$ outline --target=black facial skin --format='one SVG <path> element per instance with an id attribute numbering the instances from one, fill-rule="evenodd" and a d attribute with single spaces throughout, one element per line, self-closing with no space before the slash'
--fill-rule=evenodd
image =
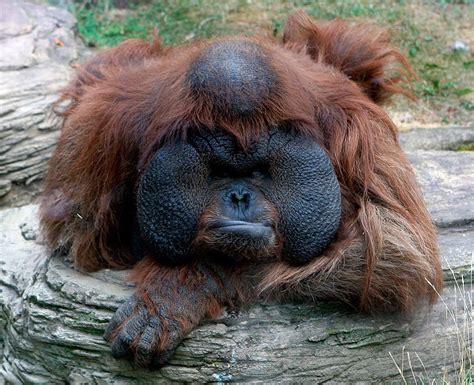
<path id="1" fill-rule="evenodd" d="M 240 253 L 258 256 L 260 250 L 270 248 L 277 238 L 283 240 L 282 247 L 274 258 L 282 258 L 292 264 L 303 264 L 318 256 L 329 244 L 338 228 L 341 214 L 341 202 L 339 185 L 329 158 L 321 147 L 313 141 L 299 134 L 291 133 L 285 128 L 274 128 L 262 134 L 251 147 L 244 152 L 231 136 L 220 131 L 191 134 L 186 142 L 166 145 L 157 152 L 142 177 L 138 191 L 137 212 L 140 231 L 147 248 L 152 253 L 161 261 L 171 263 L 186 262 L 199 251 L 193 242 L 197 236 L 201 217 L 206 210 L 213 211 L 212 221 L 206 224 L 206 229 L 212 236 L 215 251 L 224 253 L 224 258 L 238 259 Z M 272 210 L 276 211 L 277 223 L 271 214 Z"/>
<path id="2" fill-rule="evenodd" d="M 276 77 L 266 59 L 261 47 L 254 43 L 243 41 L 226 41 L 213 44 L 203 51 L 200 57 L 192 64 L 187 77 L 190 88 L 198 97 L 203 94 L 211 98 L 214 107 L 236 115 L 248 115 L 257 109 L 265 99 L 270 98 L 277 85 Z"/>

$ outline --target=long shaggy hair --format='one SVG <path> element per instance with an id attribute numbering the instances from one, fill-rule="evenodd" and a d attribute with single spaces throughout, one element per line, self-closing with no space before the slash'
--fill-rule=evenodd
<path id="1" fill-rule="evenodd" d="M 410 165 L 398 142 L 396 127 L 380 105 L 395 93 L 409 94 L 403 86 L 413 73 L 405 58 L 388 44 L 386 34 L 369 25 L 351 26 L 339 20 L 318 24 L 301 11 L 289 16 L 281 39 L 266 37 L 237 37 L 260 45 L 277 77 L 275 89 L 255 113 L 243 116 L 215 107 L 208 97 L 190 92 L 186 76 L 192 63 L 207 46 L 219 39 L 170 48 L 163 48 L 157 38 L 151 43 L 140 40 L 129 40 L 98 55 L 78 71 L 75 79 L 63 93 L 62 98 L 70 103 L 62 112 L 63 124 L 62 134 L 50 164 L 41 211 L 41 221 L 47 243 L 54 248 L 63 247 L 69 249 L 77 266 L 87 270 L 94 270 L 105 267 L 124 268 L 137 263 L 132 254 L 129 226 L 135 215 L 135 193 L 138 179 L 154 153 L 166 141 L 182 138 L 195 127 L 220 128 L 231 134 L 245 147 L 263 130 L 271 126 L 288 122 L 318 142 L 330 155 L 341 188 L 343 209 L 341 225 L 332 244 L 323 254 L 304 266 L 292 267 L 282 261 L 264 265 L 258 274 L 259 294 L 286 297 L 335 298 L 358 306 L 365 311 L 410 311 L 418 299 L 423 297 L 433 301 L 443 283 L 435 232 Z"/>

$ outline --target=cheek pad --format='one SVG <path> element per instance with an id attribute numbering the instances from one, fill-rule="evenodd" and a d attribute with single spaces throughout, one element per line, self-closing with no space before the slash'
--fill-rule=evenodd
<path id="1" fill-rule="evenodd" d="M 318 256 L 330 243 L 338 229 L 341 215 L 341 196 L 339 184 L 329 157 L 318 144 L 299 138 L 287 142 L 272 152 L 270 164 L 270 171 L 272 175 L 273 183 L 269 198 L 276 206 L 280 214 L 279 230 L 284 239 L 283 252 L 283 258 L 292 264 L 303 264 Z"/>
<path id="2" fill-rule="evenodd" d="M 184 262 L 190 255 L 190 246 L 197 232 L 198 222 L 205 205 L 205 198 L 208 186 L 207 182 L 209 173 L 207 165 L 192 146 L 184 143 L 163 146 L 158 152 L 157 152 L 144 173 L 138 189 L 137 204 L 137 215 L 141 235 L 150 251 L 160 260 L 170 262 Z"/>

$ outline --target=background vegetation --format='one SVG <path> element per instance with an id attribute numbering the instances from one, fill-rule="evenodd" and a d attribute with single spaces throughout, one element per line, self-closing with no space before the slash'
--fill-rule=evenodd
<path id="1" fill-rule="evenodd" d="M 399 97 L 390 109 L 394 119 L 405 128 L 413 125 L 470 124 L 474 113 L 474 0 L 459 2 L 440 0 L 413 1 L 379 0 L 372 1 L 342 0 L 317 1 L 303 0 L 286 1 L 282 0 L 231 0 L 227 1 L 213 0 L 75 0 L 71 7 L 78 20 L 78 31 L 88 45 L 96 47 L 112 46 L 127 38 L 132 37 L 150 39 L 156 27 L 164 43 L 176 45 L 189 42 L 196 39 L 228 34 L 280 33 L 288 13 L 299 8 L 304 8 L 309 14 L 318 19 L 348 18 L 354 20 L 367 20 L 389 29 L 393 38 L 393 44 L 400 47 L 409 58 L 419 77 L 412 87 L 419 100 L 416 105 Z M 453 48 L 456 42 L 462 42 L 469 50 Z"/>

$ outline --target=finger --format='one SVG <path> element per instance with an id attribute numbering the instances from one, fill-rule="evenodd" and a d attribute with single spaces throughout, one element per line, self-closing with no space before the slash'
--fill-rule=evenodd
<path id="1" fill-rule="evenodd" d="M 157 346 L 161 323 L 157 317 L 152 317 L 148 320 L 148 324 L 145 328 L 136 346 L 135 351 L 135 362 L 138 366 L 145 367 L 149 366 L 153 359 L 153 356 L 157 354 Z"/>
<path id="2" fill-rule="evenodd" d="M 124 324 L 119 332 L 115 337 L 111 345 L 112 353 L 113 357 L 119 358 L 130 354 L 132 345 L 134 340 L 140 335 L 145 328 L 147 324 L 148 320 L 148 315 L 143 309 L 139 313 L 133 316 Z"/>
<path id="3" fill-rule="evenodd" d="M 181 341 L 183 337 L 182 329 L 176 321 L 167 322 L 167 339 L 166 344 L 159 354 L 155 355 L 152 363 L 152 367 L 159 368 L 166 364 L 170 360 Z M 164 334 L 160 334 L 161 336 Z"/>
<path id="4" fill-rule="evenodd" d="M 110 341 L 112 335 L 117 328 L 129 318 L 130 318 L 134 310 L 137 303 L 136 299 L 132 296 L 125 302 L 119 307 L 113 316 L 107 327 L 103 337 L 106 341 Z"/>

